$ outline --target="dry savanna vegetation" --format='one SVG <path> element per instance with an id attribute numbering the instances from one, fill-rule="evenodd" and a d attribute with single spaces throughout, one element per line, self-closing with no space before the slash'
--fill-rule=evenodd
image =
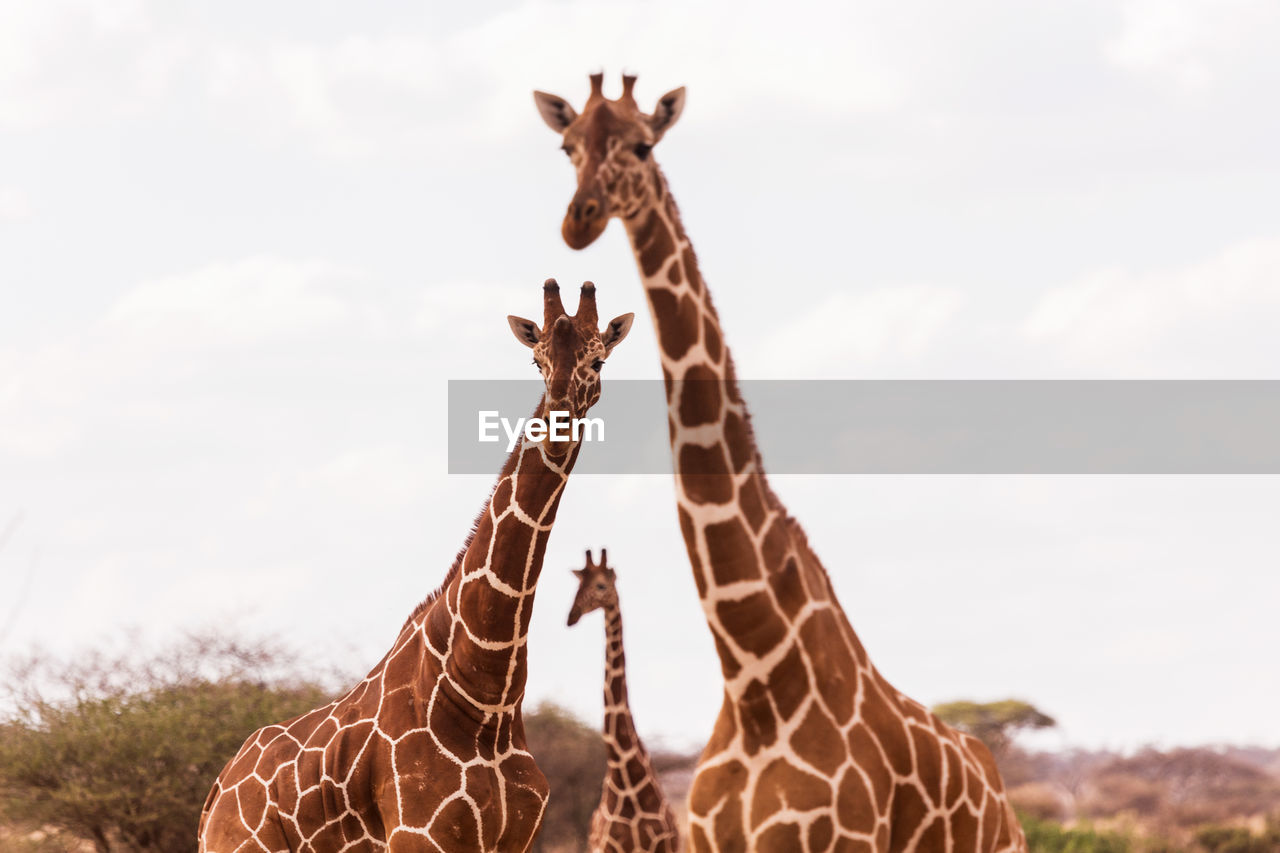
<path id="1" fill-rule="evenodd" d="M 4 678 L 0 736 L 0 850 L 27 853 L 59 851 L 195 851 L 198 814 L 213 780 L 247 735 L 265 723 L 286 719 L 325 702 L 340 690 L 344 679 L 333 673 L 308 672 L 276 644 L 210 635 L 192 635 L 162 650 L 144 651 L 127 641 L 63 659 L 37 654 L 12 662 Z M 1017 746 L 1018 732 L 1055 725 L 1053 719 L 1028 703 L 1009 700 L 993 703 L 953 702 L 934 709 L 946 720 L 982 738 L 993 748 L 1036 853 L 1280 853 L 1280 749 L 1213 748 L 1149 749 L 1126 755 L 1078 750 L 1059 753 L 1031 752 Z M 598 801 L 606 756 L 594 721 L 584 722 L 552 704 L 525 711 L 529 746 L 552 785 L 552 796 L 535 849 L 547 853 L 583 851 L 590 815 Z M 680 811 L 697 755 L 654 751 L 653 760 L 670 798 Z"/>

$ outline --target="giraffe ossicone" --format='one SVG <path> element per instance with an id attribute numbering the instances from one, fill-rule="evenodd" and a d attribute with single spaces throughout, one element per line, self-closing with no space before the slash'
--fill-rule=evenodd
<path id="1" fill-rule="evenodd" d="M 979 741 L 949 728 L 917 702 L 895 690 L 870 661 L 838 602 L 828 577 L 801 528 L 768 485 L 719 320 L 665 178 L 651 152 L 684 112 L 685 90 L 679 87 L 662 96 L 651 113 L 643 112 L 634 98 L 635 75 L 625 75 L 620 98 L 605 98 L 602 75 L 591 75 L 591 93 L 580 112 L 559 96 L 535 91 L 535 103 L 544 121 L 558 134 L 576 172 L 577 186 L 560 228 L 567 245 L 580 250 L 595 241 L 613 218 L 623 221 L 655 324 L 666 389 L 679 523 L 724 679 L 724 702 L 695 774 L 689 801 L 690 835 L 694 851 L 1025 851 L 1027 846 L 990 753 Z"/>
<path id="2" fill-rule="evenodd" d="M 600 802 L 591 818 L 588 848 L 592 853 L 674 853 L 681 847 L 678 824 L 635 726 L 629 702 L 622 622 L 614 569 L 607 564 L 607 552 L 602 548 L 599 564 L 593 560 L 591 551 L 587 550 L 584 568 L 572 570 L 580 583 L 568 617 L 568 625 L 574 626 L 582 615 L 597 609 L 604 611 L 606 649 L 603 738 L 606 747 L 607 767 Z"/>
<path id="3" fill-rule="evenodd" d="M 472 532 L 438 589 L 412 612 L 386 656 L 348 693 L 326 706 L 255 732 L 223 769 L 204 804 L 198 832 L 201 853 L 381 851 L 508 852 L 530 849 L 549 797 L 547 782 L 526 747 L 521 711 L 526 682 L 528 625 L 547 543 L 579 444 L 549 439 L 524 441 L 510 454 Z M 554 279 L 545 283 L 543 324 L 512 316 L 507 321 L 519 341 L 532 349 L 546 389 L 536 411 L 565 410 L 582 416 L 600 397 L 599 366 L 628 332 L 632 315 L 622 315 L 599 330 L 594 285 L 583 285 L 576 316 L 567 316 Z"/>

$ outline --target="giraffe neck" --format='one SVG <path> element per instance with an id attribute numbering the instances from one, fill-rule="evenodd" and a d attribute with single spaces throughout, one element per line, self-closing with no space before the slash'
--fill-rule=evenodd
<path id="1" fill-rule="evenodd" d="M 547 443 L 524 440 L 506 461 L 488 503 L 479 516 L 473 535 L 459 558 L 458 567 L 423 617 L 429 651 L 440 658 L 447 677 L 456 687 L 461 697 L 488 717 L 513 711 L 522 700 L 526 683 L 527 633 L 545 550 L 562 494 L 579 449 L 576 445 L 563 457 L 553 457 L 546 452 Z"/>
<path id="2" fill-rule="evenodd" d="M 623 645 L 622 618 L 617 602 L 605 606 L 606 661 L 604 683 L 604 715 L 603 738 L 606 745 L 609 770 L 610 775 L 615 777 L 620 773 L 625 774 L 626 763 L 639 751 L 643 754 L 643 748 L 638 739 L 631 713 L 627 688 L 625 652 Z"/>
<path id="3" fill-rule="evenodd" d="M 815 606 L 826 607 L 835 600 L 826 575 L 803 534 L 769 486 L 718 317 L 665 178 L 657 171 L 656 193 L 625 222 L 657 333 L 667 397 L 679 521 L 705 614 L 714 639 L 730 695 L 741 696 L 766 671 L 774 669 L 787 651 L 788 624 L 796 624 Z M 850 637 L 862 660 L 860 647 L 849 628 Z"/>

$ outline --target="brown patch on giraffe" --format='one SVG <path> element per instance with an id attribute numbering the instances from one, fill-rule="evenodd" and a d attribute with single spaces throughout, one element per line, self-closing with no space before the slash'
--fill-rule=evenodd
<path id="1" fill-rule="evenodd" d="M 794 619 L 807 600 L 806 592 L 799 573 L 799 567 L 794 556 L 787 559 L 782 569 L 769 575 L 768 579 L 780 608 L 788 619 Z"/>
<path id="2" fill-rule="evenodd" d="M 350 841 L 362 837 L 365 833 L 365 829 L 363 823 L 359 817 L 352 813 L 348 813 L 340 820 L 342 834 L 345 840 Z M 368 848 L 367 842 L 363 847 Z M 348 848 L 353 850 L 358 848 Z"/>
<path id="3" fill-rule="evenodd" d="M 834 826 L 832 821 L 827 815 L 821 815 L 809 824 L 807 849 L 814 851 L 827 849 L 831 843 L 834 832 Z"/>
<path id="4" fill-rule="evenodd" d="M 717 602 L 716 613 L 726 631 L 737 640 L 737 644 L 746 651 L 759 657 L 776 647 L 786 634 L 786 624 L 776 610 L 769 595 L 764 592 L 757 592 L 738 600 Z"/>
<path id="5" fill-rule="evenodd" d="M 726 853 L 731 850 L 740 853 L 745 850 L 745 842 L 741 837 L 742 815 L 742 793 L 747 783 L 748 775 L 746 768 L 736 760 L 724 764 L 698 770 L 689 795 L 689 809 L 692 814 L 707 815 L 723 802 L 712 825 L 712 833 L 719 843 L 714 847 L 708 846 L 703 849 Z"/>
<path id="6" fill-rule="evenodd" d="M 935 817 L 920 836 L 915 849 L 924 851 L 931 850 L 942 850 L 946 848 L 946 830 L 942 817 Z"/>
<path id="7" fill-rule="evenodd" d="M 628 779 L 629 787 L 634 787 L 638 785 L 643 781 L 647 774 L 646 768 L 644 764 L 638 756 L 634 756 L 628 760 L 626 767 L 626 774 Z"/>
<path id="8" fill-rule="evenodd" d="M 668 281 L 673 285 L 679 285 L 683 279 L 681 263 L 677 262 L 670 265 L 668 269 Z"/>
<path id="9" fill-rule="evenodd" d="M 512 493 L 512 484 L 510 478 L 503 478 L 499 483 L 495 489 L 491 501 L 491 510 L 494 516 L 501 515 L 510 505 Z"/>
<path id="10" fill-rule="evenodd" d="M 282 766 L 276 776 L 272 786 L 278 811 L 287 814 L 292 814 L 295 810 L 298 799 L 300 787 L 296 767 L 290 763 Z"/>
<path id="11" fill-rule="evenodd" d="M 797 756 L 826 776 L 832 776 L 835 772 L 846 760 L 844 739 L 841 733 L 821 711 L 816 703 L 811 703 L 809 709 L 801 723 L 792 734 L 790 744 Z"/>
<path id="12" fill-rule="evenodd" d="M 691 245 L 687 245 L 681 252 L 681 264 L 682 264 L 691 288 L 695 294 L 701 293 L 703 286 L 697 261 Z"/>
<path id="13" fill-rule="evenodd" d="M 980 840 L 980 828 L 978 818 L 969 807 L 965 805 L 954 811 L 951 817 L 951 833 L 954 853 L 977 853 Z"/>
<path id="14" fill-rule="evenodd" d="M 628 727 L 624 726 L 618 726 L 615 736 L 619 747 L 622 751 L 630 750 L 635 744 L 632 730 Z"/>
<path id="15" fill-rule="evenodd" d="M 733 679 L 741 669 L 741 665 L 737 660 L 730 648 L 718 634 L 712 634 L 716 651 L 720 659 L 723 677 L 727 680 Z"/>
<path id="16" fill-rule="evenodd" d="M 726 414 L 724 424 L 724 437 L 725 443 L 729 450 L 729 457 L 735 473 L 741 473 L 753 457 L 754 446 L 745 420 L 736 413 L 731 411 Z M 732 384 L 727 386 L 730 398 L 736 393 Z"/>
<path id="17" fill-rule="evenodd" d="M 455 849 L 481 849 L 480 830 L 471 807 L 462 798 L 453 800 L 442 807 L 429 828 L 431 839 L 442 846 L 446 845 Z"/>
<path id="18" fill-rule="evenodd" d="M 675 243 L 671 230 L 658 214 L 657 210 L 653 208 L 644 224 L 637 230 L 635 244 L 638 251 L 638 260 L 643 274 L 646 278 L 651 277 L 660 270 L 663 264 L 675 251 Z"/>
<path id="19" fill-rule="evenodd" d="M 873 793 L 855 767 L 849 767 L 840 778 L 837 790 L 836 812 L 841 827 L 847 831 L 865 834 L 870 834 L 874 831 L 877 819 L 877 812 Z"/>
<path id="20" fill-rule="evenodd" d="M 680 423 L 686 427 L 717 423 L 721 420 L 723 401 L 721 380 L 711 369 L 701 364 L 694 364 L 686 371 L 681 381 L 679 413 Z"/>
<path id="21" fill-rule="evenodd" d="M 882 758 L 879 746 L 867 725 L 859 723 L 851 729 L 848 736 L 850 753 L 857 756 L 859 765 L 871 781 L 877 811 L 883 813 L 887 808 L 892 790 L 892 773 Z"/>
<path id="22" fill-rule="evenodd" d="M 981 817 L 982 829 L 981 850 L 992 850 L 1000 822 L 1001 805 L 994 797 L 987 795 L 984 800 L 983 807 L 983 812 Z"/>
<path id="23" fill-rule="evenodd" d="M 764 684 L 757 679 L 749 683 L 737 705 L 740 721 L 743 749 L 748 756 L 753 756 L 761 749 L 771 746 L 777 739 L 777 723 L 770 698 Z"/>
<path id="24" fill-rule="evenodd" d="M 831 806 L 832 792 L 828 781 L 791 765 L 784 758 L 778 758 L 765 767 L 758 777 L 754 798 L 751 807 L 751 825 L 753 829 L 785 806 L 801 812 Z"/>
<path id="25" fill-rule="evenodd" d="M 908 699 L 900 702 L 901 709 L 904 717 L 927 725 L 931 725 L 931 715 L 921 706 L 917 703 Z"/>
<path id="26" fill-rule="evenodd" d="M 715 363 L 719 363 L 723 350 L 722 338 L 715 324 L 710 316 L 703 316 L 703 339 L 709 360 Z"/>
<path id="27" fill-rule="evenodd" d="M 815 673 L 818 691 L 825 705 L 831 710 L 837 724 L 843 726 L 853 715 L 859 683 L 859 677 L 854 660 L 843 642 L 833 642 L 831 638 L 839 636 L 839 621 L 832 611 L 824 609 L 814 611 L 806 618 L 799 631 L 804 650 Z"/>
<path id="28" fill-rule="evenodd" d="M 707 593 L 707 581 L 704 575 L 702 564 L 696 549 L 696 535 L 692 520 L 684 508 L 677 505 L 678 519 L 695 582 L 700 599 L 705 597 Z"/>
<path id="29" fill-rule="evenodd" d="M 790 543 L 784 516 L 778 515 L 769 526 L 761 542 L 761 562 L 768 567 L 782 566 L 788 554 Z"/>
<path id="30" fill-rule="evenodd" d="M 736 582 L 756 580 L 761 576 L 752 541 L 741 520 L 736 517 L 706 526 L 704 533 L 707 545 L 708 557 L 714 581 L 718 586 Z"/>
<path id="31" fill-rule="evenodd" d="M 916 757 L 915 764 L 917 774 L 923 788 L 929 798 L 938 804 L 943 801 L 942 756 L 939 744 L 932 732 L 926 731 L 917 726 L 909 726 L 910 732 L 914 744 Z"/>
<path id="32" fill-rule="evenodd" d="M 708 840 L 705 832 L 700 825 L 692 825 L 690 828 L 690 837 L 694 853 L 716 853 Z"/>
<path id="33" fill-rule="evenodd" d="M 251 777 L 240 784 L 236 790 L 236 794 L 240 813 L 248 827 L 257 827 L 261 822 L 266 810 L 268 800 L 266 788 L 257 778 Z"/>
<path id="34" fill-rule="evenodd" d="M 719 445 L 707 447 L 687 443 L 680 446 L 678 457 L 678 475 L 681 489 L 691 502 L 702 505 L 709 504 L 725 504 L 732 500 L 734 495 L 734 483 Z"/>
<path id="35" fill-rule="evenodd" d="M 760 491 L 759 479 L 753 476 L 746 479 L 738 491 L 738 504 L 753 533 L 758 533 L 767 516 L 765 506 Z"/>
<path id="36" fill-rule="evenodd" d="M 854 839 L 842 836 L 838 838 L 834 847 L 833 853 L 874 853 L 878 849 L 882 849 L 883 845 L 878 843 L 874 848 L 868 841 L 860 839 Z"/>
<path id="37" fill-rule="evenodd" d="M 944 804 L 947 809 L 952 809 L 963 794 L 964 789 L 963 778 L 963 763 L 958 752 L 952 744 L 947 743 L 943 746 L 947 771 L 947 775 L 944 796 Z"/>
<path id="38" fill-rule="evenodd" d="M 793 853 L 802 849 L 800 826 L 794 823 L 773 824 L 757 837 L 754 849 L 760 853 Z"/>
<path id="39" fill-rule="evenodd" d="M 895 787 L 893 799 L 893 816 L 891 822 L 891 833 L 889 847 L 890 853 L 906 849 L 918 827 L 922 825 L 924 818 L 928 811 L 928 806 L 914 785 L 900 784 Z"/>
<path id="40" fill-rule="evenodd" d="M 357 760 L 365 749 L 368 740 L 372 735 L 374 724 L 372 720 L 367 719 L 354 722 L 344 729 L 342 734 L 329 742 L 324 752 L 324 763 L 327 774 L 340 782 L 345 782 L 351 774 Z"/>
<path id="41" fill-rule="evenodd" d="M 677 298 L 675 294 L 666 290 L 650 290 L 648 296 L 654 314 L 662 319 L 658 326 L 659 343 L 664 353 L 673 360 L 679 360 L 697 340 L 700 328 L 696 304 L 687 295 Z"/>
<path id="42" fill-rule="evenodd" d="M 799 649 L 794 645 L 771 672 L 768 678 L 768 689 L 783 720 L 788 720 L 793 716 L 809 693 L 810 687 L 809 676 Z"/>
<path id="43" fill-rule="evenodd" d="M 338 850 L 345 846 L 340 822 L 332 822 L 326 824 L 317 832 L 308 838 L 308 845 L 314 850 Z"/>
<path id="44" fill-rule="evenodd" d="M 893 770 L 899 775 L 905 776 L 911 774 L 913 767 L 913 761 L 906 730 L 900 718 L 881 693 L 881 688 L 868 678 L 861 709 L 862 719 L 874 734 L 876 739 L 880 744 Z"/>

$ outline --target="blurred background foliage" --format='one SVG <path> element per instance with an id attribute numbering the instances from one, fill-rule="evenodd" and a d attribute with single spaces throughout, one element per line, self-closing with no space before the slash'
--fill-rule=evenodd
<path id="1" fill-rule="evenodd" d="M 250 640 L 213 632 L 189 635 L 156 650 L 130 635 L 66 658 L 36 652 L 11 661 L 0 682 L 0 850 L 21 853 L 135 851 L 194 852 L 197 818 L 215 777 L 249 734 L 266 723 L 282 721 L 327 702 L 352 680 L 349 674 L 306 669 L 297 655 L 270 640 Z M 1018 733 L 1056 725 L 1052 717 L 1023 700 L 963 701 L 936 706 L 939 717 L 985 741 L 994 752 L 1034 853 L 1280 853 L 1280 749 L 1261 747 L 1150 748 L 1126 754 L 1097 750 L 1034 751 L 1018 743 Z M 551 784 L 551 797 L 535 850 L 541 853 L 583 852 L 591 814 L 599 800 L 606 755 L 594 720 L 586 723 L 552 703 L 525 712 L 528 745 Z M 681 817 L 697 754 L 658 750 L 650 743 L 654 766 Z"/>

